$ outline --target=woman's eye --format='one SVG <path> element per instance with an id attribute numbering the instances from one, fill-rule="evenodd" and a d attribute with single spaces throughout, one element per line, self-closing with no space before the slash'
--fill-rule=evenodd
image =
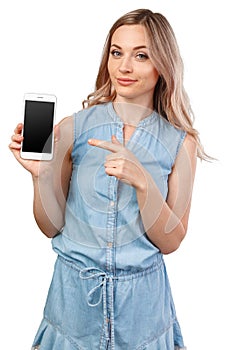
<path id="1" fill-rule="evenodd" d="M 112 50 L 111 53 L 111 55 L 117 58 L 121 56 L 121 52 L 117 50 Z"/>
<path id="2" fill-rule="evenodd" d="M 138 53 L 136 56 L 136 58 L 140 60 L 144 60 L 148 59 L 148 55 L 144 53 Z"/>

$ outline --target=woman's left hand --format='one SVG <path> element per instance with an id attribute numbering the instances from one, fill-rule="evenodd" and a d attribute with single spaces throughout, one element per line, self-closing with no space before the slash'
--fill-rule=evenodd
<path id="1" fill-rule="evenodd" d="M 104 165 L 106 174 L 110 176 L 114 176 L 118 179 L 138 189 L 144 188 L 145 180 L 146 182 L 145 170 L 139 161 L 134 155 L 131 151 L 130 151 L 118 141 L 116 137 L 113 134 L 112 138 L 112 142 L 95 139 L 88 140 L 89 145 L 101 148 L 112 152 L 106 156 L 106 160 Z"/>

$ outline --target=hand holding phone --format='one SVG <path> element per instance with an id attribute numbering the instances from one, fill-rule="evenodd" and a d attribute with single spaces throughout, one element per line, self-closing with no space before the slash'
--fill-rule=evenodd
<path id="1" fill-rule="evenodd" d="M 24 95 L 24 118 L 23 139 L 21 151 L 21 157 L 25 159 L 40 160 L 51 160 L 53 156 L 54 142 L 54 129 L 53 131 L 55 117 L 56 103 L 56 96 L 52 95 L 44 94 L 38 94 L 30 93 Z"/>
<path id="2" fill-rule="evenodd" d="M 42 161 L 38 160 L 30 159 L 25 159 L 21 157 L 21 151 L 23 138 L 22 134 L 23 128 L 23 124 L 19 123 L 14 130 L 14 133 L 11 138 L 11 143 L 9 144 L 9 148 L 18 162 L 28 171 L 30 172 L 32 176 L 36 178 L 40 175 L 45 172 L 47 174 L 49 173 L 47 169 L 53 169 L 55 158 L 53 154 L 53 159 L 49 161 Z M 55 143 L 59 141 L 60 134 L 59 125 L 54 126 L 54 153 L 56 148 Z"/>

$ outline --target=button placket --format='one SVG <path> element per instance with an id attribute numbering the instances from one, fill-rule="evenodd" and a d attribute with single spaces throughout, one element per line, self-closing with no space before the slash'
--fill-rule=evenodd
<path id="1" fill-rule="evenodd" d="M 109 198 L 107 217 L 106 254 L 106 267 L 107 271 L 111 277 L 107 280 L 107 286 L 106 290 L 107 296 L 107 311 L 106 324 L 108 324 L 108 331 L 110 346 L 112 350 L 114 349 L 114 313 L 113 296 L 114 288 L 113 284 L 115 265 L 115 237 L 116 233 L 117 213 L 117 206 L 118 186 L 118 182 L 117 178 L 113 176 L 109 176 L 108 183 L 108 200 Z M 112 132 L 119 140 L 123 141 L 123 123 L 118 123 L 115 128 Z"/>
<path id="2" fill-rule="evenodd" d="M 118 181 L 115 177 L 111 176 L 109 176 L 108 189 L 108 196 L 109 200 L 107 218 L 107 226 L 106 247 L 106 267 L 108 272 L 112 273 L 114 268 L 113 253 L 114 255 L 114 237 L 115 233 L 116 215 L 116 207 L 117 189 L 117 185 Z"/>

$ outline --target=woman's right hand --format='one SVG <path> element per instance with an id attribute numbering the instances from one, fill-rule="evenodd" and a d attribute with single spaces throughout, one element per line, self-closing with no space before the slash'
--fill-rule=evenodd
<path id="1" fill-rule="evenodd" d="M 31 176 L 38 177 L 39 175 L 40 163 L 42 163 L 38 160 L 28 160 L 21 158 L 20 152 L 21 150 L 23 138 L 22 133 L 23 128 L 23 124 L 19 123 L 16 127 L 14 131 L 14 133 L 11 138 L 11 143 L 9 144 L 9 148 L 13 154 L 14 156 L 21 165 L 33 175 Z"/>
<path id="2" fill-rule="evenodd" d="M 29 160 L 21 158 L 20 152 L 21 150 L 23 138 L 22 134 L 23 124 L 18 124 L 15 129 L 9 147 L 17 161 L 27 170 L 31 173 L 33 179 L 34 193 L 34 202 L 33 206 L 34 214 L 37 224 L 45 235 L 49 237 L 52 237 L 58 233 L 64 224 L 64 216 L 70 181 L 72 170 L 72 159 L 71 155 L 73 144 L 73 117 L 66 117 L 54 127 L 54 152 L 52 160 L 48 161 L 42 160 Z"/>

